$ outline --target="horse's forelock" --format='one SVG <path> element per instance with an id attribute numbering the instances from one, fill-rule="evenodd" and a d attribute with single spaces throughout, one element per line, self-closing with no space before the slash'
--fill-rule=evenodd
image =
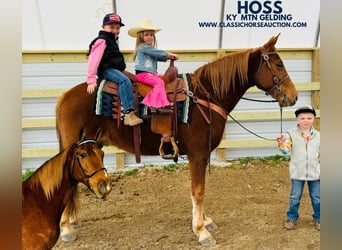
<path id="1" fill-rule="evenodd" d="M 35 177 L 34 181 L 33 181 L 35 185 L 40 184 L 47 199 L 50 200 L 54 193 L 56 189 L 60 187 L 63 177 L 63 170 L 65 163 L 66 162 L 69 150 L 65 150 L 63 151 L 44 163 L 37 171 L 37 175 Z"/>
<path id="2" fill-rule="evenodd" d="M 204 78 L 210 82 L 214 91 L 215 96 L 223 99 L 231 87 L 234 89 L 237 82 L 241 84 L 246 83 L 248 80 L 247 71 L 248 73 L 248 62 L 249 56 L 251 49 L 241 51 L 229 54 L 220 58 L 201 67 L 194 72 L 198 79 L 202 79 Z"/>

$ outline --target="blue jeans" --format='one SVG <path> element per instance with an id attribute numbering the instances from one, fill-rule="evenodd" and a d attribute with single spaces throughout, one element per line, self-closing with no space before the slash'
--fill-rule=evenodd
<path id="1" fill-rule="evenodd" d="M 118 84 L 120 100 L 123 108 L 124 113 L 129 110 L 134 110 L 135 108 L 134 100 L 131 81 L 130 80 L 125 74 L 120 71 L 116 69 L 109 69 L 105 71 L 104 76 L 105 79 L 109 80 Z"/>
<path id="2" fill-rule="evenodd" d="M 300 201 L 302 196 L 305 181 L 291 179 L 292 186 L 290 195 L 289 204 L 289 208 L 287 212 L 287 219 L 290 220 L 295 221 L 298 219 L 299 215 L 298 210 L 300 205 Z M 311 201 L 312 208 L 314 212 L 312 216 L 314 221 L 320 221 L 320 180 L 316 180 L 314 181 L 307 181 L 308 185 L 309 193 Z"/>

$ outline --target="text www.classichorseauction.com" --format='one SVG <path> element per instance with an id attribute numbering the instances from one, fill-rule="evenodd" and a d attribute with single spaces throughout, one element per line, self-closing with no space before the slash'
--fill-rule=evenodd
<path id="1" fill-rule="evenodd" d="M 307 22 L 290 22 L 293 18 L 291 14 L 274 14 L 270 15 L 264 14 L 259 15 L 255 14 L 243 14 L 239 16 L 236 14 L 226 14 L 226 21 L 202 21 L 198 22 L 198 26 L 202 28 L 220 28 L 225 27 L 240 28 L 247 27 L 245 28 L 254 27 L 284 27 L 303 28 L 307 27 Z"/>
<path id="2" fill-rule="evenodd" d="M 202 22 L 198 22 L 199 27 L 204 28 L 222 28 L 226 27 L 233 28 L 240 28 L 261 27 L 266 27 L 275 28 L 279 27 L 286 28 L 286 27 L 291 28 L 289 27 L 298 28 L 303 28 L 307 27 L 307 23 L 305 22 L 292 22 L 294 23 L 288 22 L 284 22 L 278 21 L 274 22 L 256 21 L 239 21 L 225 22 L 206 21 Z"/>

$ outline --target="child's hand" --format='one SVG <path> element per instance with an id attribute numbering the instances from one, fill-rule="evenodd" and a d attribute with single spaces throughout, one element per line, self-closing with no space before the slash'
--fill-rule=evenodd
<path id="1" fill-rule="evenodd" d="M 176 54 L 170 53 L 169 52 L 167 58 L 173 60 L 178 60 L 179 58 L 180 57 Z"/>
<path id="2" fill-rule="evenodd" d="M 96 87 L 96 83 L 88 83 L 87 90 L 88 93 L 91 94 L 93 93 Z"/>
<path id="3" fill-rule="evenodd" d="M 279 145 L 280 144 L 284 143 L 285 140 L 284 135 L 280 133 L 277 137 L 277 141 Z"/>

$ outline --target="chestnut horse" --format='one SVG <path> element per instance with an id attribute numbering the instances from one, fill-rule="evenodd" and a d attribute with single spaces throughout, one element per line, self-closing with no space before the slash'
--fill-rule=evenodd
<path id="1" fill-rule="evenodd" d="M 295 104 L 297 99 L 297 91 L 280 57 L 276 51 L 275 45 L 279 35 L 269 39 L 262 47 L 244 50 L 230 54 L 202 66 L 191 74 L 193 91 L 188 93 L 194 103 L 189 124 L 179 124 L 175 138 L 178 143 L 179 151 L 187 155 L 191 174 L 192 228 L 200 243 L 205 246 L 215 245 L 216 241 L 210 232 L 217 227 L 204 211 L 205 175 L 211 152 L 219 145 L 225 128 L 227 115 L 231 112 L 246 91 L 252 86 L 256 86 L 277 100 L 281 107 L 291 106 Z M 133 128 L 123 125 L 117 129 L 116 120 L 110 118 L 94 115 L 92 111 L 92 104 L 93 96 L 86 93 L 87 83 L 81 83 L 68 91 L 59 98 L 56 108 L 57 129 L 59 137 L 61 150 L 74 142 L 80 127 L 86 126 L 89 133 L 96 131 L 100 125 L 103 129 L 102 141 L 103 145 L 114 145 L 130 153 L 134 153 Z M 150 124 L 144 123 L 141 127 L 141 155 L 159 155 L 160 135 L 151 132 Z M 75 232 L 68 222 L 69 214 L 64 213 L 62 219 L 62 239 L 66 241 L 76 239 Z"/>
<path id="2" fill-rule="evenodd" d="M 60 229 L 59 225 L 63 211 L 69 201 L 75 193 L 75 188 L 78 182 L 82 182 L 100 198 L 104 198 L 111 190 L 111 183 L 103 164 L 104 153 L 100 148 L 95 140 L 85 140 L 83 137 L 80 142 L 76 144 L 72 144 L 64 150 L 47 161 L 30 176 L 22 185 L 22 249 L 51 249 L 56 243 L 60 234 Z"/>

